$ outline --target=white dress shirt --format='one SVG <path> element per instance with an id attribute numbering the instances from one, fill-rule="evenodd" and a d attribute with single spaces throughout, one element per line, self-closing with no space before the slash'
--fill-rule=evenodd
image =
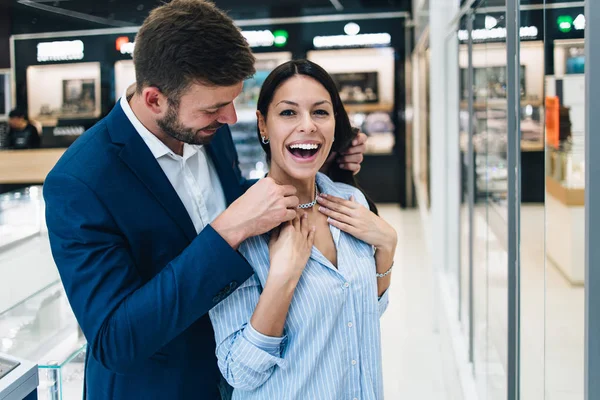
<path id="1" fill-rule="evenodd" d="M 125 114 L 142 138 L 152 153 L 181 200 L 192 221 L 197 233 L 210 223 L 226 209 L 226 202 L 223 190 L 216 170 L 203 145 L 196 145 L 184 144 L 182 156 L 176 154 L 172 151 L 143 125 L 135 115 L 128 102 L 125 91 L 120 100 L 120 104 Z"/>

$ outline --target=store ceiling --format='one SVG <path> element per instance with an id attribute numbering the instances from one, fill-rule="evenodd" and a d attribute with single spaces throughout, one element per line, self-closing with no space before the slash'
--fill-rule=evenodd
<path id="1" fill-rule="evenodd" d="M 18 17 L 19 13 L 27 14 L 27 18 L 34 14 L 40 18 L 51 15 L 91 22 L 99 25 L 110 26 L 131 26 L 140 25 L 151 9 L 164 2 L 160 0 L 13 0 L 13 14 Z M 213 0 L 219 7 L 227 11 L 235 19 L 271 18 L 342 13 L 363 13 L 377 11 L 409 11 L 411 7 L 411 0 Z"/>

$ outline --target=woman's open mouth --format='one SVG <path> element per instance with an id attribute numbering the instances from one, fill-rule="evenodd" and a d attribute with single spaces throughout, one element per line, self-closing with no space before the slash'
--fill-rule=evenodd
<path id="1" fill-rule="evenodd" d="M 309 162 L 313 161 L 316 157 L 321 147 L 321 144 L 315 143 L 295 143 L 290 145 L 286 146 L 287 149 L 295 160 L 298 162 Z"/>

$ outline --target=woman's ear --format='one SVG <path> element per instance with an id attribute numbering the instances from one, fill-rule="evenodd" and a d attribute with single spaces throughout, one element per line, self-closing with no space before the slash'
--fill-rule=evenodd
<path id="1" fill-rule="evenodd" d="M 257 110 L 256 113 L 257 118 L 258 122 L 259 131 L 261 135 L 267 138 L 268 138 L 268 133 L 266 127 L 266 123 L 264 118 L 260 111 Z"/>

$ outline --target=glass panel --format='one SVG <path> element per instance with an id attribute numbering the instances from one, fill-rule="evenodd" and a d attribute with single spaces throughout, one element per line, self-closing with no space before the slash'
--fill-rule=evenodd
<path id="1" fill-rule="evenodd" d="M 507 306 L 508 302 L 507 245 L 508 232 L 507 183 L 507 86 L 506 5 L 505 1 L 489 0 L 480 3 L 473 16 L 472 69 L 469 69 L 468 35 L 458 32 L 462 43 L 460 53 L 462 82 L 472 82 L 473 104 L 472 114 L 467 114 L 466 120 L 473 124 L 474 170 L 474 204 L 471 233 L 473 242 L 473 346 L 474 368 L 478 393 L 481 398 L 503 400 L 507 398 L 508 326 Z M 468 85 L 461 88 L 461 107 L 464 111 L 468 104 Z M 492 14 L 487 7 L 494 7 Z"/>
<path id="2" fill-rule="evenodd" d="M 521 174 L 520 237 L 520 313 L 521 317 L 520 338 L 521 345 L 520 364 L 520 392 L 523 399 L 544 399 L 544 284 L 544 198 L 544 152 L 543 135 L 544 113 L 544 84 L 543 79 L 545 67 L 544 54 L 546 50 L 542 16 L 544 10 L 525 10 L 520 12 L 521 20 L 520 44 L 521 84 L 521 161 L 520 170 Z M 527 0 L 521 0 L 521 7 L 532 2 Z"/>
<path id="3" fill-rule="evenodd" d="M 461 233 L 460 240 L 460 273 L 459 277 L 460 313 L 461 325 L 469 343 L 467 349 L 472 347 L 470 331 L 472 314 L 471 299 L 471 235 L 475 234 L 472 226 L 471 215 L 471 193 L 469 187 L 470 174 L 474 172 L 473 161 L 469 151 L 470 119 L 468 100 L 469 96 L 472 92 L 469 88 L 469 70 L 468 45 L 464 43 L 459 46 L 459 88 L 458 92 L 459 100 L 459 117 L 460 153 L 462 177 L 461 182 L 462 194 L 461 199 L 460 222 Z M 467 17 L 463 17 L 460 22 L 461 31 L 457 37 L 461 38 L 461 32 L 467 32 Z M 472 361 L 472 354 L 468 355 Z"/>
<path id="4" fill-rule="evenodd" d="M 558 8 L 547 1 L 544 12 L 546 50 L 545 59 L 546 70 L 545 77 L 546 152 L 545 175 L 545 234 L 546 240 L 545 291 L 545 336 L 545 392 L 548 399 L 584 399 L 584 243 L 585 239 L 584 208 L 584 162 L 585 104 L 585 57 L 583 52 L 585 19 L 583 7 Z"/>

